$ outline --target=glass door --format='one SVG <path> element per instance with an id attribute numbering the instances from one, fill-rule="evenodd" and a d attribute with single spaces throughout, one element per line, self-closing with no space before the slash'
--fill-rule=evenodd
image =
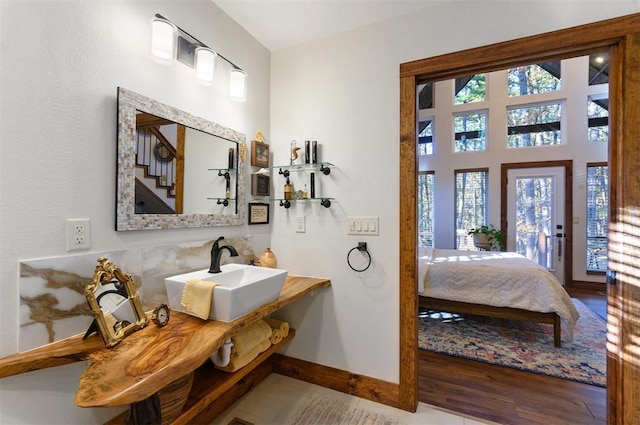
<path id="1" fill-rule="evenodd" d="M 523 255 L 546 268 L 557 278 L 560 283 L 564 284 L 565 237 L 564 209 L 565 201 L 564 186 L 564 167 L 544 167 L 540 168 L 529 168 L 509 169 L 508 174 L 507 201 L 507 218 L 508 222 L 507 241 L 507 250 L 516 252 Z"/>

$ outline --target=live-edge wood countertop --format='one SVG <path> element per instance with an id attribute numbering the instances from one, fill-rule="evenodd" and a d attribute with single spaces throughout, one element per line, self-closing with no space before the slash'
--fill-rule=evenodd
<path id="1" fill-rule="evenodd" d="M 23 353 L 19 353 L 0 359 L 0 377 L 11 375 L 88 359 L 91 363 L 80 377 L 80 383 L 75 399 L 77 405 L 83 407 L 100 407 L 126 405 L 146 399 L 168 384 L 193 371 L 201 365 L 229 338 L 250 325 L 318 288 L 331 286 L 330 279 L 322 278 L 288 276 L 277 299 L 229 323 L 211 320 L 207 321 L 172 310 L 169 323 L 162 328 L 152 324 L 127 336 L 123 341 L 113 348 L 105 348 L 99 336 L 94 335 L 85 340 L 79 335 Z"/>

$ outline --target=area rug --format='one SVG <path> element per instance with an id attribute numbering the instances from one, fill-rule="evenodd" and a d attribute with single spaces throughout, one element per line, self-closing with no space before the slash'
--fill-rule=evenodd
<path id="1" fill-rule="evenodd" d="M 337 400 L 315 396 L 310 399 L 299 409 L 290 425 L 327 425 L 331 424 L 358 425 L 404 425 L 394 419 L 360 408 L 354 407 Z"/>
<path id="2" fill-rule="evenodd" d="M 577 299 L 572 299 L 580 315 L 574 329 L 574 337 L 572 341 L 567 341 L 563 331 L 562 348 L 555 347 L 553 343 L 553 330 L 552 325 L 468 315 L 462 315 L 431 311 L 421 311 L 419 323 L 419 345 L 421 349 L 490 363 L 581 382 L 602 387 L 606 387 L 606 322 Z"/>

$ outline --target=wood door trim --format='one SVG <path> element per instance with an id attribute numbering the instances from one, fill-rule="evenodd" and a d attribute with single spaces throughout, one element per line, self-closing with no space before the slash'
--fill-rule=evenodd
<path id="1" fill-rule="evenodd" d="M 400 339 L 399 402 L 401 408 L 415 412 L 417 408 L 418 394 L 418 358 L 417 354 L 418 346 L 418 299 L 416 287 L 417 277 L 417 196 L 399 196 L 399 203 L 400 207 L 399 216 L 400 235 L 399 242 L 399 255 L 400 285 L 399 289 L 400 305 L 400 324 L 399 335 Z M 406 77 L 401 79 L 400 101 L 401 105 L 400 126 L 401 131 L 400 140 L 400 185 L 399 189 L 401 194 L 417 194 L 417 175 L 418 165 L 416 152 L 417 146 L 417 128 L 418 124 L 416 82 L 415 77 Z M 412 229 L 404 232 L 403 229 Z"/>
<path id="2" fill-rule="evenodd" d="M 483 72 L 495 71 L 518 65 L 584 55 L 599 50 L 606 50 L 611 46 L 619 44 L 627 35 L 637 32 L 640 19 L 640 14 L 632 14 L 604 21 L 600 21 L 584 25 L 469 49 L 400 64 L 400 77 L 416 77 L 420 82 L 448 79 Z"/>
<path id="3" fill-rule="evenodd" d="M 610 172 L 612 176 L 623 176 L 612 185 L 611 204 L 611 219 L 616 220 L 620 217 L 616 212 L 628 205 L 640 205 L 640 188 L 635 186 L 640 179 L 637 161 L 639 145 L 633 141 L 640 139 L 640 126 L 634 126 L 632 122 L 640 113 L 640 37 L 636 34 L 640 26 L 640 12 L 626 16 L 496 44 L 400 64 L 400 137 L 399 186 L 401 194 L 416 194 L 417 176 L 417 114 L 416 91 L 418 82 L 435 81 L 482 72 L 492 71 L 521 64 L 572 57 L 609 49 L 611 59 L 610 68 L 610 122 L 614 130 L 610 136 Z M 417 263 L 417 221 L 415 196 L 399 196 L 399 233 L 400 361 L 400 401 L 403 409 L 415 411 L 417 404 Z M 640 385 L 628 377 L 624 378 L 626 387 L 623 391 L 623 371 L 628 372 L 621 360 L 621 353 L 615 351 L 608 354 L 608 424 L 622 424 L 626 417 L 640 416 L 640 405 L 636 405 L 632 390 Z M 623 319 L 624 297 L 633 295 L 631 285 L 619 286 L 608 295 L 610 316 L 615 323 Z M 623 196 L 623 188 L 633 187 L 633 194 L 628 197 Z M 625 120 L 631 124 L 625 127 Z M 634 377 L 640 375 L 636 370 Z"/>
<path id="4" fill-rule="evenodd" d="M 572 224 L 573 210 L 573 160 L 557 160 L 555 161 L 521 162 L 515 163 L 505 163 L 501 164 L 501 192 L 500 203 L 501 219 L 500 224 L 502 233 L 506 235 L 508 230 L 507 223 L 507 183 L 509 170 L 531 168 L 541 168 L 562 167 L 565 171 L 565 183 L 564 188 L 565 192 L 564 219 L 565 247 L 564 277 L 565 285 L 573 284 L 572 272 L 573 268 L 573 248 L 573 228 Z"/>

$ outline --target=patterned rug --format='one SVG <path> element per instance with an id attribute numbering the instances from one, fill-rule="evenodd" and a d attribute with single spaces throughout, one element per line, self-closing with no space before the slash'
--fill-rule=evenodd
<path id="1" fill-rule="evenodd" d="M 337 400 L 324 398 L 315 395 L 303 405 L 294 416 L 294 420 L 289 424 L 294 425 L 328 425 L 332 424 L 365 425 L 403 425 L 402 423 L 383 415 L 359 408 L 351 406 Z"/>
<path id="2" fill-rule="evenodd" d="M 598 316 L 579 300 L 572 299 L 580 315 L 574 330 L 574 340 L 568 343 L 563 329 L 562 347 L 558 348 L 553 345 L 553 330 L 551 325 L 467 315 L 461 315 L 430 311 L 421 311 L 419 322 L 419 345 L 421 349 L 519 369 L 604 387 L 606 386 L 606 322 Z"/>

